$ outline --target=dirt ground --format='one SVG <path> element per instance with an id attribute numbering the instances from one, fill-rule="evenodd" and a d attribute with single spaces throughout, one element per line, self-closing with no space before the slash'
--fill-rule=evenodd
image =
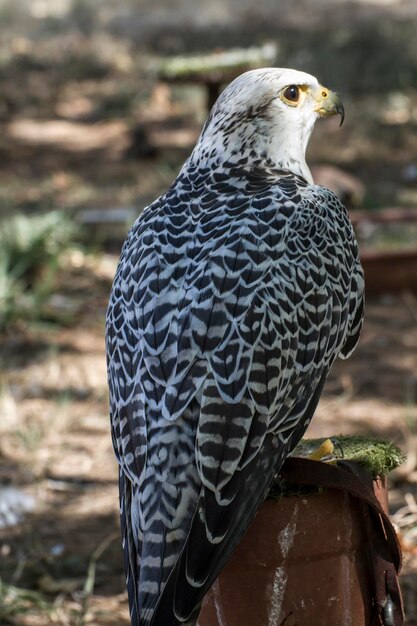
<path id="1" fill-rule="evenodd" d="M 197 87 L 168 87 L 156 81 L 152 63 L 156 55 L 214 48 L 225 33 L 230 44 L 246 46 L 276 35 L 281 51 L 278 63 L 314 71 L 343 93 L 348 117 L 341 130 L 331 119 L 317 126 L 309 151 L 309 163 L 336 165 L 361 185 L 359 206 L 374 209 L 389 206 L 415 207 L 417 203 L 417 97 L 414 85 L 417 76 L 416 21 L 415 1 L 320 2 L 320 13 L 300 0 L 282 2 L 283 15 L 266 20 L 275 2 L 264 0 L 255 16 L 250 2 L 208 2 L 203 16 L 194 11 L 192 0 L 174 3 L 142 2 L 146 15 L 107 0 L 95 12 L 90 1 L 0 2 L 0 80 L 0 211 L 2 219 L 18 213 L 35 214 L 56 208 L 82 222 L 85 210 L 138 210 L 167 188 L 193 144 L 206 114 L 204 93 Z M 94 224 L 83 228 L 83 249 L 69 251 L 61 259 L 54 298 L 54 307 L 71 307 L 71 320 L 63 326 L 45 322 L 17 324 L 0 337 L 0 489 L 13 486 L 32 496 L 35 509 L 16 525 L 0 530 L 0 624 L 20 626 L 129 626 L 119 532 L 117 469 L 110 441 L 103 331 L 105 308 L 126 223 L 101 230 Z M 407 626 L 417 626 L 417 301 L 411 292 L 368 298 L 364 331 L 358 348 L 350 360 L 336 362 L 307 435 L 312 437 L 356 433 L 376 435 L 398 443 L 409 459 L 390 478 L 391 511 L 404 548 L 403 588 L 408 610 Z M 370 245 L 370 233 L 362 232 L 360 245 Z"/>

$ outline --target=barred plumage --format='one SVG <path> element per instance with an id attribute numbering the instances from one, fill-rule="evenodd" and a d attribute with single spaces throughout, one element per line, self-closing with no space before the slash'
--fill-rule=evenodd
<path id="1" fill-rule="evenodd" d="M 354 236 L 347 212 L 333 193 L 312 184 L 304 158 L 294 159 L 292 145 L 285 151 L 285 133 L 276 120 L 288 115 L 285 108 L 270 112 L 285 85 L 308 85 L 312 94 L 319 83 L 311 76 L 288 70 L 266 70 L 245 74 L 228 88 L 216 104 L 193 153 L 169 190 L 142 213 L 125 242 L 111 294 L 107 318 L 107 345 L 113 443 L 120 466 L 121 516 L 132 625 L 161 626 L 194 625 L 204 596 L 260 506 L 278 469 L 304 432 L 314 412 L 329 369 L 337 356 L 347 356 L 355 347 L 361 327 L 363 303 L 363 277 Z M 313 124 L 304 112 L 298 139 L 303 155 Z"/>

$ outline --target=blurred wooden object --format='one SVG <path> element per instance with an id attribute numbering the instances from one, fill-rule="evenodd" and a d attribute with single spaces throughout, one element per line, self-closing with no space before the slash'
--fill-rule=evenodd
<path id="1" fill-rule="evenodd" d="M 397 293 L 403 291 L 407 291 L 417 292 L 417 247 L 411 249 L 399 250 L 362 250 L 360 256 L 365 275 L 366 294 Z"/>
<path id="2" fill-rule="evenodd" d="M 311 173 L 316 184 L 323 186 L 335 192 L 342 202 L 347 208 L 358 207 L 362 206 L 365 196 L 365 185 L 361 182 L 359 178 L 340 168 L 329 164 L 317 164 L 311 166 Z"/>
<path id="3" fill-rule="evenodd" d="M 231 81 L 243 72 L 265 66 L 273 65 L 277 56 L 277 46 L 273 43 L 268 43 L 260 47 L 240 48 L 215 52 L 206 55 L 184 56 L 173 57 L 161 64 L 158 70 L 158 77 L 162 80 L 169 83 L 201 85 L 205 87 L 207 95 L 207 108 L 209 112 L 218 97 L 224 84 Z"/>
<path id="4" fill-rule="evenodd" d="M 395 293 L 408 290 L 417 293 L 417 246 L 407 247 L 408 248 L 382 249 L 372 249 L 364 247 L 361 251 L 361 260 L 365 274 L 366 290 L 368 294 Z M 370 225 L 384 225 L 388 226 L 398 224 L 417 223 L 417 209 L 392 207 L 378 210 L 355 210 L 350 213 L 350 218 L 355 228 L 358 232 Z"/>
<path id="5" fill-rule="evenodd" d="M 417 223 L 417 209 L 413 208 L 390 207 L 388 208 L 373 210 L 355 210 L 350 214 L 350 218 L 354 226 L 357 227 L 365 223 L 382 224 L 405 223 Z"/>

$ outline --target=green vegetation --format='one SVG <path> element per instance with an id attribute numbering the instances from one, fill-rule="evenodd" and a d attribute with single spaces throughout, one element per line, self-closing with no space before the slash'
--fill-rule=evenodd
<path id="1" fill-rule="evenodd" d="M 45 306 L 52 294 L 54 287 L 54 280 L 62 253 L 74 244 L 76 228 L 73 222 L 58 210 L 44 215 L 30 216 L 18 215 L 1 223 L 0 240 L 0 331 L 5 331 L 11 326 L 19 322 L 26 322 L 32 320 L 45 319 Z"/>
<path id="2" fill-rule="evenodd" d="M 42 611 L 47 614 L 51 614 L 52 604 L 46 600 L 42 594 L 35 590 L 25 589 L 12 585 L 6 583 L 0 579 L 0 623 L 10 623 L 7 619 L 17 615 L 23 615 L 30 612 L 35 608 Z"/>

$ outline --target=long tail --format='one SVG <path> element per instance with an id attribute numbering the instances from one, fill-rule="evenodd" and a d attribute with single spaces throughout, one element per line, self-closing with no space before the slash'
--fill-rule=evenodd
<path id="1" fill-rule="evenodd" d="M 149 626 L 194 626 L 197 622 L 204 596 L 224 566 L 252 520 L 265 497 L 277 470 L 283 462 L 282 451 L 277 448 L 273 436 L 268 436 L 261 453 L 242 470 L 240 478 L 241 482 L 231 506 L 219 506 L 214 495 L 207 490 L 203 489 L 185 546 L 162 592 Z M 207 526 L 220 537 L 224 536 L 223 540 L 213 543 L 208 537 Z"/>
<path id="2" fill-rule="evenodd" d="M 122 544 L 126 577 L 126 584 L 129 602 L 130 617 L 132 626 L 139 626 L 139 612 L 137 603 L 138 595 L 137 591 L 138 571 L 135 544 L 132 533 L 132 527 L 130 521 L 130 515 L 132 499 L 132 491 L 130 481 L 126 478 L 122 469 L 120 467 L 119 480 L 120 508 L 120 518 L 122 537 Z"/>

